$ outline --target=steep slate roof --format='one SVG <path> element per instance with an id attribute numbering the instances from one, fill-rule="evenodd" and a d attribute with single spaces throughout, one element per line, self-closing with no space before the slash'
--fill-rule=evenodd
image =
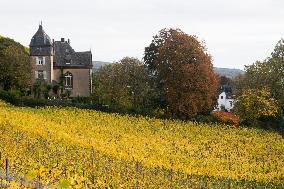
<path id="1" fill-rule="evenodd" d="M 92 55 L 91 51 L 79 52 L 75 52 L 68 42 L 63 40 L 64 41 L 55 41 L 54 44 L 55 55 L 54 58 L 54 66 L 57 67 L 63 67 L 82 68 L 92 68 Z"/>
<path id="2" fill-rule="evenodd" d="M 42 25 L 39 25 L 39 27 L 37 31 L 32 38 L 30 44 L 30 55 L 33 56 L 48 56 L 52 54 L 52 43 L 50 38 L 45 32 L 43 29 Z"/>

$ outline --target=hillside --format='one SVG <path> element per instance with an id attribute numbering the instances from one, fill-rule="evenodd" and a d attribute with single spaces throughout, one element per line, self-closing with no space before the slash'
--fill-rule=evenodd
<path id="1" fill-rule="evenodd" d="M 57 186 L 64 188 L 72 187 L 83 188 L 132 188 L 136 187 L 143 188 L 210 188 L 214 186 L 218 188 L 225 188 L 229 186 L 233 188 L 269 187 L 274 188 L 284 187 L 283 179 L 284 163 L 284 140 L 280 135 L 256 129 L 242 128 L 231 128 L 227 126 L 217 125 L 198 124 L 190 122 L 163 120 L 141 117 L 124 116 L 116 114 L 111 114 L 90 110 L 82 110 L 74 108 L 58 108 L 52 107 L 35 109 L 29 108 L 17 108 L 5 103 L 0 102 L 0 147 L 1 151 L 0 170 L 0 178 L 4 179 L 5 159 L 9 160 L 11 185 L 20 188 L 24 186 L 34 187 L 39 186 L 53 188 Z M 0 187 L 8 187 L 6 181 L 2 180 Z"/>
<path id="2" fill-rule="evenodd" d="M 229 77 L 229 78 L 233 78 L 239 75 L 244 73 L 244 71 L 239 69 L 222 68 L 214 67 L 214 71 L 219 75 L 224 76 L 222 75 Z M 98 61 L 93 61 L 93 69 L 97 69 L 104 65 L 111 64 L 110 62 Z"/>
<path id="3" fill-rule="evenodd" d="M 111 64 L 110 62 L 98 61 L 93 61 L 93 69 L 97 69 L 104 65 Z"/>
<path id="4" fill-rule="evenodd" d="M 239 75 L 244 74 L 244 71 L 239 69 L 222 68 L 215 67 L 214 68 L 215 73 L 221 76 L 225 76 L 229 78 L 234 78 Z"/>

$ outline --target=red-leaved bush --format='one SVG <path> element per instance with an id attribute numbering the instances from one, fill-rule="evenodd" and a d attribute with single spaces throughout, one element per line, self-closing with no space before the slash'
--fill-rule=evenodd
<path id="1" fill-rule="evenodd" d="M 236 126 L 239 124 L 240 120 L 240 118 L 236 115 L 230 112 L 213 112 L 212 115 L 214 117 L 220 122 L 224 124 L 227 124 L 231 125 Z"/>

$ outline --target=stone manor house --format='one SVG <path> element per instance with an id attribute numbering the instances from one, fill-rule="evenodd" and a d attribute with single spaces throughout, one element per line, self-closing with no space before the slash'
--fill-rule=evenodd
<path id="1" fill-rule="evenodd" d="M 67 41 L 63 38 L 59 41 L 55 41 L 50 39 L 43 29 L 42 24 L 40 24 L 38 29 L 32 38 L 30 44 L 30 57 L 32 64 L 33 77 L 32 82 L 35 83 L 39 79 L 43 79 L 46 83 L 63 87 L 63 91 L 69 93 L 72 97 L 81 96 L 88 96 L 91 94 L 92 86 L 92 55 L 91 51 L 77 52 L 71 47 L 69 38 Z M 54 91 L 53 89 L 53 93 L 59 94 L 61 91 Z"/>

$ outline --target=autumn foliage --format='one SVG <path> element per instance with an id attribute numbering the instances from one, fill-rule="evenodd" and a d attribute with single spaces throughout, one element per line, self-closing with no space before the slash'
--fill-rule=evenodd
<path id="1" fill-rule="evenodd" d="M 144 59 L 154 78 L 157 88 L 160 92 L 160 98 L 168 112 L 172 115 L 178 117 L 192 117 L 199 113 L 209 112 L 213 109 L 215 96 L 217 87 L 217 78 L 213 71 L 213 67 L 211 57 L 207 52 L 205 44 L 199 41 L 196 36 L 192 36 L 185 33 L 178 29 L 163 29 L 154 38 L 151 44 L 145 50 L 145 54 Z"/>
<path id="2" fill-rule="evenodd" d="M 0 101 L 0 150 L 1 154 L 0 165 L 0 188 L 10 188 L 14 189 L 25 188 L 59 188 L 64 189 L 75 188 L 121 188 L 125 189 L 132 188 L 161 188 L 165 189 L 188 188 L 240 188 L 244 189 L 259 188 L 283 188 L 284 148 L 284 139 L 276 133 L 252 128 L 234 128 L 224 127 L 217 124 L 198 124 L 194 122 L 175 120 L 155 119 L 147 117 L 112 114 L 91 110 L 84 110 L 72 107 L 67 108 L 49 107 L 33 109 L 24 107 L 15 107 Z M 5 161 L 8 157 L 10 164 L 10 182 L 5 182 Z"/>
<path id="3" fill-rule="evenodd" d="M 257 125 L 257 121 L 262 118 L 275 118 L 279 115 L 280 111 L 280 109 L 277 104 L 277 101 L 271 97 L 271 94 L 268 88 L 264 88 L 260 90 L 254 89 L 249 89 L 243 92 L 238 98 L 235 106 L 236 108 L 236 113 L 241 117 L 243 122 L 248 123 L 252 125 Z"/>
<path id="4" fill-rule="evenodd" d="M 262 125 L 261 121 L 266 128 L 269 122 L 281 130 L 283 130 L 284 95 L 284 50 L 284 41 L 282 38 L 276 45 L 270 56 L 269 56 L 263 61 L 256 61 L 254 64 L 245 66 L 245 73 L 242 75 L 236 78 L 234 82 L 236 87 L 236 94 L 238 98 L 235 108 L 237 113 L 241 118 L 243 122 L 248 125 Z"/>
<path id="5" fill-rule="evenodd" d="M 231 125 L 236 126 L 240 123 L 240 119 L 239 116 L 236 115 L 230 112 L 212 112 L 212 116 L 216 118 L 220 123 L 227 124 Z"/>

